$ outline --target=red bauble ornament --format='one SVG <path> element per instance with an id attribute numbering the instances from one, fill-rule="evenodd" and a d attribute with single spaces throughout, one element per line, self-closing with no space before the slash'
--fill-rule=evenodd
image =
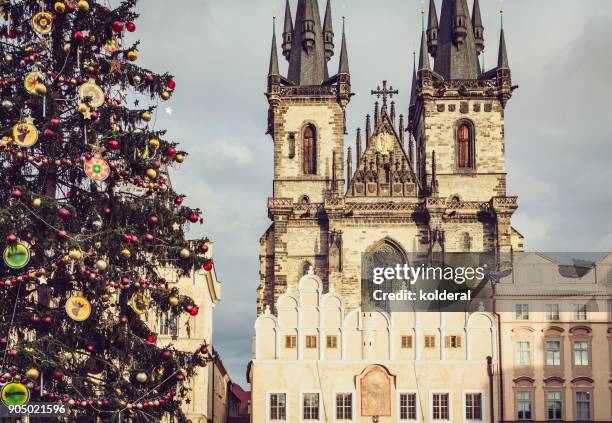
<path id="1" fill-rule="evenodd" d="M 123 31 L 124 25 L 122 22 L 118 21 L 114 21 L 112 24 L 112 26 L 113 30 L 117 33 L 121 33 Z"/>
<path id="2" fill-rule="evenodd" d="M 119 150 L 120 146 L 119 140 L 113 139 L 108 142 L 108 146 L 109 150 L 114 151 L 115 151 Z"/>
<path id="3" fill-rule="evenodd" d="M 75 4 L 71 2 L 67 2 L 66 4 L 66 8 L 68 12 L 74 12 L 76 10 L 76 6 Z"/>
<path id="4" fill-rule="evenodd" d="M 59 239 L 64 239 L 68 237 L 68 235 L 67 231 L 63 230 L 59 230 L 57 235 Z"/>
<path id="5" fill-rule="evenodd" d="M 203 267 L 204 270 L 207 271 L 211 271 L 213 269 L 213 265 L 210 261 L 209 263 L 206 263 Z"/>
<path id="6" fill-rule="evenodd" d="M 164 351 L 163 351 L 161 355 L 163 360 L 167 360 L 165 361 L 172 359 L 173 355 L 171 351 L 166 350 Z"/>
<path id="7" fill-rule="evenodd" d="M 168 87 L 170 90 L 174 90 L 176 88 L 176 84 L 174 80 L 172 79 L 168 81 Z"/>
<path id="8" fill-rule="evenodd" d="M 71 215 L 70 211 L 68 209 L 64 208 L 60 208 L 57 212 L 58 217 L 63 220 L 64 220 L 68 219 Z"/>
<path id="9" fill-rule="evenodd" d="M 56 134 L 55 133 L 53 130 L 49 129 L 45 129 L 43 132 L 43 136 L 48 139 L 50 139 L 54 138 Z"/>
<path id="10" fill-rule="evenodd" d="M 170 158 L 176 157 L 177 151 L 175 147 L 168 147 L 165 152 L 166 156 Z"/>
<path id="11" fill-rule="evenodd" d="M 64 377 L 65 375 L 63 371 L 59 370 L 55 370 L 52 374 L 52 378 L 57 381 L 61 381 Z"/>
<path id="12" fill-rule="evenodd" d="M 156 343 L 157 339 L 155 336 L 151 335 L 150 334 L 147 338 L 147 342 L 151 344 L 152 344 Z"/>
<path id="13" fill-rule="evenodd" d="M 120 319 L 120 323 L 122 324 L 126 324 L 130 321 L 129 320 L 126 316 L 121 316 Z"/>
<path id="14" fill-rule="evenodd" d="M 16 349 L 12 349 L 8 352 L 10 357 L 16 357 L 18 355 L 18 351 Z"/>
<path id="15" fill-rule="evenodd" d="M 179 197 L 181 196 L 177 197 L 176 196 L 174 203 L 178 206 L 182 205 L 183 201 L 183 197 Z"/>
<path id="16" fill-rule="evenodd" d="M 118 338 L 116 340 L 115 338 L 114 344 L 119 348 L 123 348 L 121 347 L 125 346 L 125 340 L 122 338 Z"/>
<path id="17" fill-rule="evenodd" d="M 209 351 L 207 346 L 203 346 L 200 348 L 200 352 L 203 354 L 208 354 Z"/>
<path id="18" fill-rule="evenodd" d="M 195 214 L 192 214 L 189 218 L 190 222 L 195 223 L 197 223 L 199 220 L 200 219 L 198 215 L 194 213 Z"/>
<path id="19" fill-rule="evenodd" d="M 154 80 L 154 76 L 151 74 L 147 74 L 146 77 L 147 82 L 153 82 Z"/>
<path id="20" fill-rule="evenodd" d="M 74 37 L 73 35 L 74 40 L 80 43 L 84 42 L 86 38 L 85 39 L 85 35 L 80 31 L 76 31 L 78 32 L 75 32 Z"/>
<path id="21" fill-rule="evenodd" d="M 176 379 L 178 381 L 183 381 L 185 378 L 183 374 L 177 374 Z"/>
<path id="22" fill-rule="evenodd" d="M 22 192 L 18 189 L 17 190 L 16 188 L 11 191 L 11 197 L 16 199 L 21 197 L 22 196 Z"/>
<path id="23" fill-rule="evenodd" d="M 4 337 L 2 338 L 0 338 L 0 345 L 4 345 L 8 344 L 8 338 Z"/>
<path id="24" fill-rule="evenodd" d="M 193 317 L 197 316 L 199 312 L 199 308 L 197 307 L 193 307 L 189 312 L 189 314 Z"/>
<path id="25" fill-rule="evenodd" d="M 105 399 L 103 400 L 102 401 L 102 405 L 106 407 L 107 406 L 110 404 L 109 400 Z"/>
<path id="26" fill-rule="evenodd" d="M 95 349 L 95 345 L 93 344 L 89 344 L 86 346 L 86 350 L 89 352 L 93 352 Z"/>
<path id="27" fill-rule="evenodd" d="M 52 119 L 51 120 L 51 124 L 54 126 L 59 126 L 61 122 L 60 123 L 60 119 L 54 118 Z"/>
<path id="28" fill-rule="evenodd" d="M 110 208 L 105 208 L 104 210 L 104 214 L 108 216 L 108 214 L 109 216 L 112 212 Z"/>
<path id="29" fill-rule="evenodd" d="M 151 234 L 146 234 L 145 237 L 145 241 L 150 242 L 152 242 L 154 240 L 154 236 Z"/>
<path id="30" fill-rule="evenodd" d="M 134 32 L 136 30 L 136 26 L 134 22 L 129 22 L 126 24 L 126 28 L 128 32 Z"/>
<path id="31" fill-rule="evenodd" d="M 18 241 L 16 235 L 12 234 L 8 234 L 6 238 L 7 243 L 12 244 Z"/>
<path id="32" fill-rule="evenodd" d="M 148 220 L 149 225 L 154 226 L 158 224 L 159 222 L 159 220 L 157 216 L 150 216 Z"/>
<path id="33" fill-rule="evenodd" d="M 204 244 L 203 246 L 202 244 L 202 251 L 205 253 L 207 253 L 209 249 L 208 245 Z"/>
<path id="34" fill-rule="evenodd" d="M 51 325 L 53 322 L 53 320 L 51 316 L 45 316 L 42 320 L 44 324 Z"/>

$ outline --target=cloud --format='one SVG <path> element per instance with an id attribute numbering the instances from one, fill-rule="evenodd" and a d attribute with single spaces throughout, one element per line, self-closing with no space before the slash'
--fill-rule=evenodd
<path id="1" fill-rule="evenodd" d="M 210 155 L 211 163 L 220 160 L 226 162 L 232 162 L 241 165 L 250 164 L 253 160 L 253 154 L 251 150 L 247 145 L 236 142 L 224 140 L 215 140 L 207 145 L 206 149 L 208 154 Z"/>

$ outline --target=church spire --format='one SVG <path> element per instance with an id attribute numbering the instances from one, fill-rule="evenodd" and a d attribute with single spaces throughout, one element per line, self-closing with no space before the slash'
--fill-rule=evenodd
<path id="1" fill-rule="evenodd" d="M 339 66 L 339 74 L 350 74 L 349 68 L 348 53 L 346 41 L 345 26 L 345 18 L 343 17 L 342 39 Z"/>
<path id="2" fill-rule="evenodd" d="M 435 57 L 438 44 L 438 32 L 439 28 L 436 8 L 434 0 L 430 0 L 429 10 L 429 14 L 427 32 L 427 36 L 428 50 L 431 55 Z"/>
<path id="3" fill-rule="evenodd" d="M 427 37 L 425 31 L 422 32 L 421 45 L 419 59 L 419 66 L 418 68 L 419 72 L 424 71 L 430 71 L 431 69 L 426 39 Z M 437 60 L 436 63 L 437 65 Z"/>
<path id="4" fill-rule="evenodd" d="M 286 4 L 284 24 L 283 39 L 282 50 L 283 48 L 283 55 L 288 61 L 290 58 L 291 50 L 293 34 L 293 23 L 290 5 L 289 0 L 286 0 Z"/>
<path id="5" fill-rule="evenodd" d="M 331 0 L 327 0 L 327 3 L 325 15 L 323 29 L 323 33 L 325 49 L 325 57 L 328 62 L 334 54 L 334 41 L 333 43 L 334 35 L 332 22 L 331 5 Z"/>
<path id="6" fill-rule="evenodd" d="M 318 0 L 298 0 L 295 24 L 293 34 L 289 64 L 288 79 L 297 85 L 307 86 L 312 85 L 321 85 L 323 81 L 328 78 L 327 63 L 325 55 L 325 45 L 318 4 Z"/>
<path id="7" fill-rule="evenodd" d="M 484 39 L 484 29 L 482 21 L 481 13 L 480 9 L 479 0 L 474 0 L 472 15 L 472 25 L 474 33 L 475 42 L 476 50 L 479 56 L 485 48 Z"/>
<path id="8" fill-rule="evenodd" d="M 413 108 L 416 104 L 417 96 L 417 82 L 416 61 L 416 53 L 417 52 L 413 51 L 413 70 L 412 81 L 411 92 L 409 108 Z"/>
<path id="9" fill-rule="evenodd" d="M 510 69 L 507 51 L 504 30 L 502 26 L 500 34 L 500 40 L 498 60 L 498 69 L 500 70 L 504 69 L 505 71 Z"/>
<path id="10" fill-rule="evenodd" d="M 449 80 L 458 79 L 477 79 L 480 74 L 480 67 L 476 42 L 467 4 L 467 0 L 443 0 L 439 25 L 438 42 L 435 57 L 435 65 L 434 70 L 445 79 Z"/>
<path id="11" fill-rule="evenodd" d="M 280 75 L 279 68 L 277 48 L 276 34 L 275 27 L 275 22 L 276 18 L 274 16 L 273 21 L 273 33 L 271 51 L 269 70 L 268 76 L 276 75 Z"/>

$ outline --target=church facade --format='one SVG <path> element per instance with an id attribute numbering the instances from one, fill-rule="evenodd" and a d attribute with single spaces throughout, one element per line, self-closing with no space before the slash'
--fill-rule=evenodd
<path id="1" fill-rule="evenodd" d="M 371 93 L 378 97 L 372 115 L 366 116 L 364 128 L 356 131 L 354 144 L 345 148 L 346 118 L 352 96 L 347 37 L 343 27 L 339 48 L 338 72 L 330 75 L 328 65 L 336 50 L 330 0 L 321 16 L 318 0 L 298 0 L 295 16 L 287 0 L 281 50 L 288 63 L 287 77 L 280 74 L 276 33 L 273 37 L 268 78 L 268 131 L 273 141 L 274 163 L 273 196 L 268 199 L 268 213 L 272 223 L 260 240 L 260 283 L 257 293 L 258 316 L 248 377 L 252 385 L 252 422 L 397 422 L 420 421 L 487 422 L 497 420 L 504 397 L 498 376 L 501 366 L 497 315 L 485 312 L 466 313 L 372 312 L 362 311 L 362 253 L 387 252 L 401 258 L 413 253 L 423 257 L 454 252 L 489 252 L 501 259 L 523 250 L 523 238 L 510 222 L 519 202 L 506 189 L 504 113 L 514 90 L 503 28 L 500 33 L 497 66 L 489 70 L 481 69 L 479 57 L 484 48 L 484 29 L 478 0 L 469 9 L 466 0 L 442 0 L 440 9 L 431 0 L 426 28 L 422 30 L 419 58 L 415 66 L 407 116 L 399 115 L 393 98 L 400 94 L 385 81 Z"/>

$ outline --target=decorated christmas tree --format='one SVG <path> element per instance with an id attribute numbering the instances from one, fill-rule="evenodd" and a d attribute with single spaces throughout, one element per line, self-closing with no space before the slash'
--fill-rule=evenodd
<path id="1" fill-rule="evenodd" d="M 119 1 L 113 9 L 108 2 L 82 1 L 0 0 L 0 130 L 0 239 L 3 256 L 0 262 L 0 387 L 10 385 L 15 389 L 27 388 L 31 402 L 66 404 L 71 411 L 67 421 L 184 421 L 179 402 L 186 392 L 181 383 L 209 360 L 207 345 L 189 353 L 176 351 L 172 345 L 158 345 L 156 334 L 149 322 L 162 313 L 198 315 L 198 307 L 164 278 L 166 274 L 188 275 L 195 270 L 211 271 L 213 265 L 205 256 L 208 240 L 186 241 L 184 232 L 190 224 L 202 223 L 199 210 L 187 207 L 169 183 L 168 169 L 183 163 L 187 154 L 155 127 L 155 113 L 161 102 L 171 100 L 176 85 L 170 74 L 157 74 L 138 65 L 138 43 L 128 44 L 126 34 L 136 31 L 136 0 Z"/>

